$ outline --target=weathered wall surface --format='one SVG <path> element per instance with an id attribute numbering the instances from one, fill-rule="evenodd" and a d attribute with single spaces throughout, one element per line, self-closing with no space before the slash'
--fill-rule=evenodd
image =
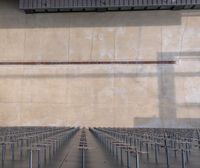
<path id="1" fill-rule="evenodd" d="M 133 12 L 95 13 L 71 13 L 26 15 L 17 9 L 18 5 L 16 0 L 0 0 L 0 61 L 71 61 L 90 60 L 94 61 L 101 60 L 177 60 L 177 65 L 115 65 L 49 66 L 0 66 L 0 126 L 55 125 L 105 126 L 138 127 L 200 127 L 200 23 L 200 11 L 155 11 Z"/>

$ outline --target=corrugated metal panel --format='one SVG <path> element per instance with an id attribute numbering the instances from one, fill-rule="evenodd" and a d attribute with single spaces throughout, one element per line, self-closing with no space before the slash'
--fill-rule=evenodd
<path id="1" fill-rule="evenodd" d="M 113 10 L 125 10 L 123 9 L 132 10 L 136 10 L 140 9 L 142 10 L 161 9 L 187 9 L 200 8 L 200 0 L 20 0 L 20 6 L 19 4 L 20 9 L 22 9 L 28 12 L 51 12 L 53 9 L 59 12 L 64 10 L 69 11 L 75 11 L 75 9 L 78 9 L 83 11 L 87 11 L 88 9 L 92 9 L 98 11 L 98 9 Z"/>

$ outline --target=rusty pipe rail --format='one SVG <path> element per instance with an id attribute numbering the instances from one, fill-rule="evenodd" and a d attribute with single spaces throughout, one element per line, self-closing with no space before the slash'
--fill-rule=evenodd
<path id="1" fill-rule="evenodd" d="M 100 65 L 98 64 L 105 65 L 129 65 L 146 64 L 176 64 L 176 61 L 171 61 L 168 60 L 164 61 L 63 61 L 29 61 L 14 61 L 4 62 L 0 62 L 0 66 L 13 65 Z"/>

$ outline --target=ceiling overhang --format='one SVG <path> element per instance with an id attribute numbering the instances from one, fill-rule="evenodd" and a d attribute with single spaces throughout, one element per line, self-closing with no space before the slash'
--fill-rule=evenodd
<path id="1" fill-rule="evenodd" d="M 73 12 L 102 11 L 119 11 L 138 10 L 170 10 L 191 9 L 196 9 L 200 8 L 200 0 L 20 0 L 20 9 L 24 10 L 27 13 L 48 12 Z"/>

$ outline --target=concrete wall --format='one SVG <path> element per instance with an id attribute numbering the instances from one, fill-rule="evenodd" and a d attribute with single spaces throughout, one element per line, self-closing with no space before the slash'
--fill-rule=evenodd
<path id="1" fill-rule="evenodd" d="M 155 11 L 133 12 L 93 13 L 71 13 L 26 15 L 17 9 L 19 3 L 15 0 L 0 0 L 0 61 L 82 61 L 90 60 L 94 61 L 101 60 L 177 60 L 177 65 L 120 65 L 44 66 L 0 66 L 0 126 L 17 126 L 66 125 L 94 126 L 149 127 L 200 127 L 200 121 L 200 16 L 200 11 Z"/>

